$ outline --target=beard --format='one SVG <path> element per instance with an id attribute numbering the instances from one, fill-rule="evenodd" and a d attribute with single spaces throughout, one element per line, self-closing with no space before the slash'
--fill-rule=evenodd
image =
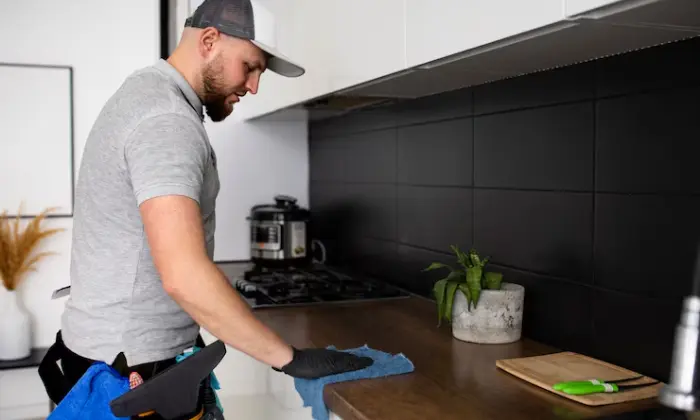
<path id="1" fill-rule="evenodd" d="M 222 79 L 223 70 L 223 66 L 221 62 L 221 57 L 218 57 L 205 67 L 203 74 L 203 82 L 204 92 L 203 105 L 207 114 L 215 123 L 224 120 L 233 111 L 233 107 L 226 102 L 226 98 L 232 93 L 225 90 Z"/>

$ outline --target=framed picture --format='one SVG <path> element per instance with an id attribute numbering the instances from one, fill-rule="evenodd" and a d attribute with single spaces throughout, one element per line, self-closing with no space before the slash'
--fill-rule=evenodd
<path id="1" fill-rule="evenodd" d="M 0 185 L 0 210 L 5 209 L 13 216 L 22 203 L 22 216 L 31 218 L 47 207 L 57 207 L 51 217 L 72 217 L 74 197 L 74 154 L 73 67 L 9 63 L 0 63 Z"/>

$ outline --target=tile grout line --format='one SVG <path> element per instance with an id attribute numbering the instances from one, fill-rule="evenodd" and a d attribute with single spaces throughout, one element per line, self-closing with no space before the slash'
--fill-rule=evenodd
<path id="1" fill-rule="evenodd" d="M 476 192 L 474 188 L 476 184 L 475 179 L 475 167 L 476 163 L 475 148 L 476 140 L 475 131 L 476 119 L 473 115 L 471 119 L 471 125 L 472 131 L 471 135 L 472 139 L 472 154 L 471 158 L 472 168 L 472 176 L 470 192 L 471 192 L 471 220 L 471 243 L 474 248 L 476 246 L 475 242 L 476 234 L 475 236 L 476 226 Z M 470 92 L 471 108 L 472 114 L 474 114 L 476 107 L 474 90 L 472 89 Z"/>
<path id="2" fill-rule="evenodd" d="M 394 233 L 394 237 L 395 241 L 398 241 L 400 224 L 399 221 L 399 214 L 400 208 L 399 201 L 400 203 L 399 194 L 399 173 L 400 175 L 399 166 L 399 127 L 395 126 L 393 129 L 394 131 L 395 151 L 394 155 L 395 159 L 395 180 L 393 184 L 394 192 L 395 196 L 394 197 L 395 212 L 394 221 L 395 226 Z"/>
<path id="3" fill-rule="evenodd" d="M 598 139 L 598 108 L 599 100 L 597 99 L 592 102 L 592 108 L 593 116 L 592 121 L 593 127 L 592 176 L 592 184 L 591 188 L 592 192 L 591 225 L 591 247 L 590 262 L 591 272 L 590 272 L 592 288 L 589 294 L 589 300 L 590 309 L 593 313 L 596 300 L 595 295 L 598 290 L 599 286 L 596 279 L 596 261 L 595 257 L 596 225 L 597 177 L 597 161 Z M 593 345 L 597 342 L 596 337 L 596 328 L 595 317 L 591 315 L 589 328 Z M 593 87 L 597 92 L 598 86 L 597 73 L 593 72 Z"/>
<path id="4" fill-rule="evenodd" d="M 586 289 L 592 291 L 612 293 L 632 298 L 659 301 L 665 303 L 672 303 L 677 298 L 665 296 L 661 298 L 650 295 L 646 295 L 628 291 L 605 287 L 588 283 L 584 283 L 561 276 L 531 270 L 495 261 L 490 263 L 494 266 L 514 271 L 528 275 L 540 277 L 546 280 L 562 283 Z M 447 251 L 441 251 L 418 245 L 385 238 L 374 237 L 367 235 L 362 235 L 363 238 L 386 243 L 394 243 L 397 249 L 401 246 L 421 251 L 437 254 L 441 256 L 448 257 L 453 256 Z"/>
<path id="5" fill-rule="evenodd" d="M 343 184 L 366 185 L 395 185 L 403 187 L 428 188 L 434 188 L 476 190 L 505 191 L 510 192 L 531 192 L 552 193 L 575 194 L 590 194 L 616 196 L 641 197 L 662 197 L 667 198 L 671 197 L 684 198 L 700 198 L 700 193 L 655 192 L 633 192 L 611 191 L 575 190 L 531 188 L 482 186 L 464 185 L 428 184 L 386 182 L 350 181 L 336 180 L 327 180 L 311 179 L 310 183 L 327 184 Z"/>

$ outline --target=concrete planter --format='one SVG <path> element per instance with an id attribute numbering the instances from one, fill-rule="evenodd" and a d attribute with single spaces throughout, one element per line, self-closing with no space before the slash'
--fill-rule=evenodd
<path id="1" fill-rule="evenodd" d="M 467 301 L 464 295 L 458 291 L 455 295 L 452 311 L 452 333 L 455 338 L 464 341 L 483 344 L 502 344 L 518 341 L 521 337 L 524 300 L 524 287 L 511 283 L 503 282 L 500 290 L 482 290 L 476 308 L 472 305 L 468 311 Z"/>

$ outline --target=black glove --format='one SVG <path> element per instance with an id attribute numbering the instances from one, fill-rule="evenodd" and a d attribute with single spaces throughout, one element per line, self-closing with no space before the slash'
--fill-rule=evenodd
<path id="1" fill-rule="evenodd" d="M 373 359 L 369 357 L 357 356 L 350 353 L 321 348 L 303 349 L 299 349 L 293 348 L 293 358 L 291 362 L 279 369 L 273 367 L 274 370 L 279 371 L 296 378 L 312 379 L 335 374 L 363 369 L 373 364 Z"/>

